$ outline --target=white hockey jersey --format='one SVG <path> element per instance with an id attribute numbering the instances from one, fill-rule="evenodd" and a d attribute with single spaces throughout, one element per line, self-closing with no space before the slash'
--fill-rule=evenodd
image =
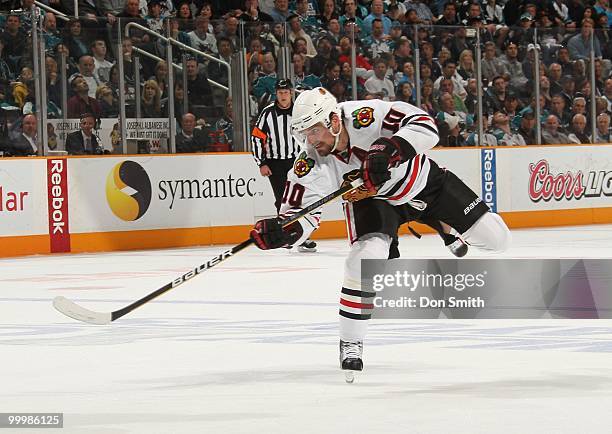
<path id="1" fill-rule="evenodd" d="M 386 201 L 392 205 L 408 204 L 426 185 L 430 168 L 430 159 L 422 153 L 434 147 L 439 141 L 435 120 L 421 109 L 404 102 L 387 102 L 380 100 L 360 100 L 338 104 L 342 111 L 344 124 L 349 136 L 348 149 L 339 155 L 334 153 L 322 158 L 313 148 L 301 152 L 294 162 L 293 169 L 289 171 L 280 211 L 281 216 L 289 216 L 299 211 L 304 207 L 338 189 L 343 183 L 345 174 L 359 170 L 372 143 L 379 137 L 401 137 L 412 145 L 417 153 L 415 157 L 390 170 L 392 178 L 382 185 L 375 198 Z M 304 240 L 318 227 L 321 210 L 312 213 L 300 221 L 305 233 L 298 243 Z"/>

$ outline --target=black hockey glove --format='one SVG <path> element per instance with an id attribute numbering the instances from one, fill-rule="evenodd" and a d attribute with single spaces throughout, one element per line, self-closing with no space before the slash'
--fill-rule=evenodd
<path id="1" fill-rule="evenodd" d="M 398 166 L 402 162 L 400 146 L 394 139 L 386 138 L 381 137 L 374 141 L 369 150 L 365 160 L 362 164 L 362 176 L 364 181 L 364 185 L 370 192 L 375 193 L 382 184 L 391 178 L 390 168 Z"/>
<path id="2" fill-rule="evenodd" d="M 277 218 L 271 218 L 258 221 L 250 233 L 250 237 L 259 248 L 264 250 L 280 248 L 292 244 L 302 236 L 303 232 L 302 226 L 299 222 L 295 222 L 284 228 L 281 225 L 281 221 Z"/>

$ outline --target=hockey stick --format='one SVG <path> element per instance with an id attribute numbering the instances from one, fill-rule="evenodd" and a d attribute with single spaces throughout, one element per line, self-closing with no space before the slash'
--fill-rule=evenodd
<path id="1" fill-rule="evenodd" d="M 62 296 L 54 297 L 53 304 L 55 309 L 67 316 L 86 323 L 104 325 L 112 322 L 168 291 L 184 283 L 202 272 L 207 270 L 215 266 L 241 251 L 253 243 L 250 238 L 225 251 L 206 262 L 168 283 L 151 293 L 127 306 L 115 311 L 109 312 L 98 312 L 87 309 Z M 361 186 L 363 182 L 361 179 L 357 179 L 309 205 L 297 213 L 282 221 L 282 226 L 286 226 L 294 222 L 331 201 Z"/>

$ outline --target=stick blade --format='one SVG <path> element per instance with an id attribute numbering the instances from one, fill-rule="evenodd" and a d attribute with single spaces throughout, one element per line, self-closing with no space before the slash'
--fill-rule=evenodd
<path id="1" fill-rule="evenodd" d="M 96 312 L 82 307 L 68 299 L 62 296 L 54 297 L 53 304 L 54 308 L 63 314 L 76 320 L 92 324 L 103 325 L 110 324 L 112 320 L 112 314 L 110 313 Z"/>

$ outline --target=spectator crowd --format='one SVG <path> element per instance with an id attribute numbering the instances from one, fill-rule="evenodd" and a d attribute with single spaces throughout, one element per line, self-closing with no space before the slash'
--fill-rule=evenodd
<path id="1" fill-rule="evenodd" d="M 78 0 L 79 17 L 67 19 L 41 9 L 45 47 L 46 104 L 49 118 L 78 118 L 89 112 L 97 119 L 118 117 L 120 92 L 125 92 L 127 117 L 159 118 L 168 116 L 168 94 L 174 93 L 174 111 L 179 129 L 186 123 L 188 132 L 179 138 L 192 137 L 193 128 L 223 132 L 231 140 L 231 100 L 210 81 L 228 86 L 228 73 L 221 65 L 202 56 L 183 56 L 181 50 L 173 50 L 174 62 L 184 67 L 186 80 L 177 72 L 174 89 L 168 89 L 168 63 L 137 55 L 139 49 L 165 60 L 167 47 L 163 41 L 132 26 L 118 49 L 117 34 L 133 21 L 228 63 L 241 44 L 241 28 L 244 32 L 248 73 L 250 118 L 254 121 L 259 111 L 275 98 L 274 86 L 279 75 L 280 47 L 290 45 L 293 84 L 297 90 L 323 85 L 342 102 L 352 97 L 354 90 L 358 99 L 402 100 L 420 106 L 437 120 L 441 138 L 439 146 L 526 145 L 536 144 L 536 125 L 542 128 L 542 143 L 610 143 L 610 119 L 612 111 L 612 10 L 608 0 L 406 0 L 177 0 Z M 21 131 L 24 116 L 36 112 L 32 60 L 32 0 L 0 1 L 4 12 L 0 19 L 0 102 L 4 138 Z M 74 2 L 65 0 L 44 0 L 51 7 L 69 16 L 74 14 Z M 482 106 L 484 137 L 478 139 L 478 88 L 483 92 Z M 120 89 L 117 56 L 123 57 L 125 89 Z M 69 95 L 66 107 L 61 102 L 62 80 L 66 80 Z M 476 64 L 477 39 L 480 43 L 482 61 Z M 357 51 L 354 72 L 350 53 L 353 45 Z M 534 81 L 539 81 L 540 99 L 535 96 Z M 482 83 L 477 83 L 477 68 L 481 69 Z M 594 84 L 595 117 L 591 109 Z M 591 63 L 591 34 L 595 61 Z M 354 73 L 357 77 L 355 91 L 351 78 Z M 419 49 L 419 63 L 415 57 L 415 46 Z M 536 105 L 541 117 L 536 120 Z M 60 69 L 65 59 L 66 71 Z M 194 150 L 190 143 L 184 149 Z"/>

